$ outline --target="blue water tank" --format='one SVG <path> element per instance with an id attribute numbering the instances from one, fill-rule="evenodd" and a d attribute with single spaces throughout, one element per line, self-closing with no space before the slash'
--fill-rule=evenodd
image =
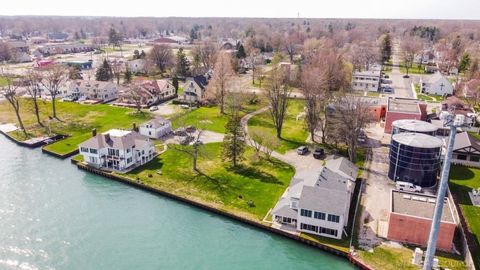
<path id="1" fill-rule="evenodd" d="M 390 147 L 389 160 L 389 168 L 388 177 L 395 181 L 400 181 L 409 182 L 422 187 L 430 187 L 435 185 L 437 181 L 437 177 L 441 166 L 441 153 L 443 142 L 438 138 L 428 135 L 420 133 L 399 133 L 392 136 Z"/>

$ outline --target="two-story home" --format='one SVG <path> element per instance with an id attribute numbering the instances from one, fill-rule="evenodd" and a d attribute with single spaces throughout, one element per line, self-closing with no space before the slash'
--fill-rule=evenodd
<path id="1" fill-rule="evenodd" d="M 348 217 L 354 185 L 358 172 L 358 168 L 344 157 L 329 159 L 326 165 L 315 171 L 302 171 L 297 173 L 284 195 L 282 196 L 272 211 L 273 219 L 275 223 L 293 227 L 298 231 L 313 234 L 334 238 L 341 240 L 344 228 L 348 223 Z"/>
<path id="2" fill-rule="evenodd" d="M 156 154 L 154 145 L 149 138 L 134 131 L 112 129 L 101 134 L 97 134 L 95 130 L 92 133 L 93 137 L 79 144 L 79 150 L 85 162 L 89 165 L 98 168 L 115 171 L 125 172 L 142 165 L 148 162 L 154 158 Z"/>
<path id="3" fill-rule="evenodd" d="M 118 89 L 116 84 L 111 82 L 96 81 L 90 80 L 77 80 L 70 83 L 68 90 L 67 96 L 75 100 L 100 100 L 103 102 L 107 102 L 118 98 Z"/>
<path id="4" fill-rule="evenodd" d="M 355 91 L 363 91 L 376 92 L 380 89 L 381 79 L 381 67 L 373 65 L 369 70 L 363 71 L 354 71 L 352 78 L 352 89 Z"/>
<path id="5" fill-rule="evenodd" d="M 150 138 L 154 139 L 158 139 L 163 137 L 172 133 L 172 126 L 170 121 L 163 118 L 157 118 L 152 120 L 151 120 L 143 124 L 139 127 L 139 133 Z"/>
<path id="6" fill-rule="evenodd" d="M 187 102 L 197 102 L 203 100 L 205 97 L 205 90 L 208 83 L 207 77 L 203 75 L 199 75 L 201 76 L 197 76 L 190 78 L 187 79 L 184 85 L 184 91 L 182 95 L 180 97 L 181 100 L 183 100 Z"/>

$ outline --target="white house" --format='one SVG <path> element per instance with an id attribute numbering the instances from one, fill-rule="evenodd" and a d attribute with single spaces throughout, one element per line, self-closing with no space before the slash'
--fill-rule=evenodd
<path id="1" fill-rule="evenodd" d="M 475 137 L 471 135 L 467 132 L 463 132 L 456 135 L 455 141 L 454 143 L 452 159 L 452 163 L 456 164 L 460 164 L 466 166 L 475 167 L 480 168 L 480 140 L 476 139 Z"/>
<path id="2" fill-rule="evenodd" d="M 174 86 L 173 85 L 169 80 L 165 79 L 160 79 L 162 80 L 157 80 L 156 82 L 158 86 L 158 91 L 159 89 L 158 95 L 160 100 L 167 100 L 171 99 L 175 97 L 177 92 Z"/>
<path id="3" fill-rule="evenodd" d="M 128 69 L 133 73 L 146 73 L 146 60 L 144 59 L 137 59 L 129 61 L 128 60 L 127 65 Z"/>
<path id="4" fill-rule="evenodd" d="M 440 72 L 438 72 L 430 76 L 425 80 L 422 79 L 420 82 L 421 88 L 422 93 L 425 93 L 435 95 L 452 95 L 453 93 L 454 88 L 453 86 L 448 79 L 443 76 Z"/>
<path id="5" fill-rule="evenodd" d="M 358 173 L 358 169 L 353 163 L 342 157 L 328 160 L 325 166 L 315 171 L 308 171 L 298 172 L 285 193 L 280 199 L 274 208 L 272 212 L 274 222 L 288 226 L 294 227 L 297 231 L 329 237 L 338 239 L 342 238 L 344 227 L 347 226 L 351 199 L 355 184 L 354 184 Z"/>
<path id="6" fill-rule="evenodd" d="M 158 139 L 172 133 L 172 126 L 170 121 L 162 118 L 156 118 L 145 123 L 139 127 L 139 133 L 150 138 L 154 139 Z"/>
<path id="7" fill-rule="evenodd" d="M 93 137 L 79 144 L 79 150 L 84 159 L 84 162 L 91 166 L 108 170 L 124 172 L 147 163 L 155 157 L 155 148 L 150 139 L 134 131 L 112 129 L 101 134 L 96 134 L 95 129 L 93 132 Z"/>
<path id="8" fill-rule="evenodd" d="M 184 91 L 180 98 L 181 99 L 188 102 L 194 102 L 201 101 L 205 96 L 205 92 L 206 86 L 208 83 L 208 81 L 206 77 L 202 75 L 198 76 L 197 76 L 190 78 L 187 79 L 184 85 Z"/>
<path id="9" fill-rule="evenodd" d="M 76 100 L 88 99 L 89 100 L 100 100 L 104 102 L 110 101 L 118 98 L 118 89 L 116 84 L 111 82 L 96 81 L 90 80 L 75 80 L 77 81 L 71 82 L 66 96 Z"/>
<path id="10" fill-rule="evenodd" d="M 368 70 L 364 71 L 354 71 L 352 78 L 352 89 L 356 91 L 365 91 L 376 92 L 379 90 L 381 81 L 381 66 L 375 65 Z"/>

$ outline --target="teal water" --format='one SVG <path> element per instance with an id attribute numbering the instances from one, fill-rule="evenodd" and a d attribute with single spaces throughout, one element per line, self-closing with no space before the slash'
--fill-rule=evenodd
<path id="1" fill-rule="evenodd" d="M 40 150 L 32 150 L 17 146 L 0 135 L 0 269 L 145 269 L 330 269 L 355 269 L 342 259 L 278 236 L 270 234 L 190 206 L 146 192 L 94 175 L 79 170 L 67 160 L 63 161 L 42 154 Z"/>

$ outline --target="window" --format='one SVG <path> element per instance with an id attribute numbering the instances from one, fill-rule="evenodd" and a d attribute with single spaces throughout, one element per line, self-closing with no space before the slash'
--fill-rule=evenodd
<path id="1" fill-rule="evenodd" d="M 131 163 L 132 162 L 132 158 L 130 157 L 131 158 L 127 158 L 127 163 Z"/>
<path id="2" fill-rule="evenodd" d="M 95 154 L 97 154 L 97 149 L 90 148 L 89 151 L 90 149 L 90 153 Z"/>
<path id="3" fill-rule="evenodd" d="M 314 232 L 318 232 L 319 231 L 318 229 L 319 227 L 313 225 L 301 223 L 301 229 L 310 231 Z"/>
<path id="4" fill-rule="evenodd" d="M 462 155 L 458 154 L 457 157 L 457 159 L 462 160 L 467 160 L 467 156 L 466 155 Z"/>
<path id="5" fill-rule="evenodd" d="M 80 150 L 82 152 L 88 153 L 89 152 L 88 149 L 89 148 L 81 147 Z"/>
<path id="6" fill-rule="evenodd" d="M 89 161 L 92 163 L 97 163 L 97 159 L 94 157 L 89 157 Z"/>
<path id="7" fill-rule="evenodd" d="M 338 231 L 333 229 L 325 228 L 320 227 L 320 229 L 319 233 L 331 235 L 336 236 L 338 235 Z"/>
<path id="8" fill-rule="evenodd" d="M 301 209 L 301 216 L 310 217 L 312 217 L 312 212 L 311 210 Z"/>
<path id="9" fill-rule="evenodd" d="M 339 219 L 340 217 L 336 215 L 329 214 L 328 217 L 328 221 L 332 222 L 339 223 L 340 220 Z"/>
<path id="10" fill-rule="evenodd" d="M 477 162 L 479 162 L 480 160 L 480 156 L 470 156 L 470 161 Z"/>
<path id="11" fill-rule="evenodd" d="M 151 136 L 151 131 L 149 131 L 149 135 Z"/>
<path id="12" fill-rule="evenodd" d="M 126 150 L 126 153 L 130 153 L 130 149 L 128 147 Z"/>
<path id="13" fill-rule="evenodd" d="M 325 220 L 325 213 L 319 212 L 314 212 L 314 218 L 318 219 Z"/>

